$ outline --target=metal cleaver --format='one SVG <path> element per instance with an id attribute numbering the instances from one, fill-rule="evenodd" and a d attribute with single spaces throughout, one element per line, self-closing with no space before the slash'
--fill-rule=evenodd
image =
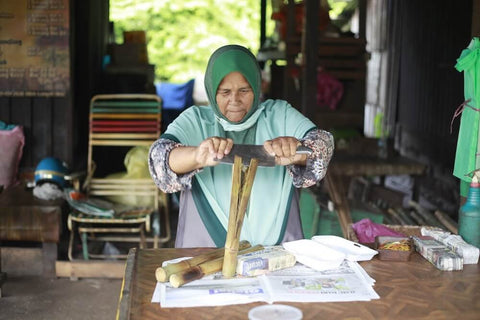
<path id="1" fill-rule="evenodd" d="M 234 144 L 229 154 L 225 156 L 221 159 L 215 159 L 222 163 L 228 163 L 233 164 L 235 155 L 242 157 L 242 165 L 249 165 L 252 158 L 258 159 L 258 166 L 270 167 L 275 166 L 275 157 L 268 154 L 262 145 Z M 313 152 L 310 148 L 302 146 L 298 146 L 296 153 L 299 154 L 310 154 Z"/>

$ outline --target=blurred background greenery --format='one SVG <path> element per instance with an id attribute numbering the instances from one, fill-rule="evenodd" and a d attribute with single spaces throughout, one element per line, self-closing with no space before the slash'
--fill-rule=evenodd
<path id="1" fill-rule="evenodd" d="M 123 31 L 146 30 L 149 63 L 155 64 L 155 75 L 156 81 L 164 81 L 180 83 L 203 75 L 208 58 L 215 49 L 223 45 L 235 43 L 246 47 L 256 54 L 260 47 L 260 0 L 177 0 L 173 1 L 163 0 L 110 0 L 110 20 L 114 25 L 115 43 L 119 44 L 123 43 Z M 357 0 L 340 1 L 336 0 L 328 0 L 331 15 L 340 17 L 351 8 L 356 7 Z M 271 36 L 275 28 L 275 22 L 270 19 L 271 13 L 271 1 L 267 0 L 267 9 L 266 36 Z"/>

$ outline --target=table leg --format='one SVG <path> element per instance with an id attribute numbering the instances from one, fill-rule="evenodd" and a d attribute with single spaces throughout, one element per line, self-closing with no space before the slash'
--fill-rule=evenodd
<path id="1" fill-rule="evenodd" d="M 7 276 L 6 273 L 2 272 L 1 269 L 1 246 L 0 249 L 0 299 L 2 296 L 2 288 L 3 284 L 6 280 Z"/>
<path id="2" fill-rule="evenodd" d="M 346 199 L 344 184 L 341 177 L 335 175 L 331 173 L 327 173 L 326 178 L 327 186 L 330 197 L 334 204 L 339 220 L 344 238 L 349 239 L 349 231 L 348 233 L 349 226 L 352 222 L 351 214 L 347 198 Z"/>
<path id="3" fill-rule="evenodd" d="M 45 242 L 43 243 L 42 244 L 42 259 L 43 271 L 43 275 L 47 277 L 54 277 L 56 276 L 56 272 L 55 268 L 56 262 L 58 256 L 57 251 L 57 244 L 52 242 Z"/>

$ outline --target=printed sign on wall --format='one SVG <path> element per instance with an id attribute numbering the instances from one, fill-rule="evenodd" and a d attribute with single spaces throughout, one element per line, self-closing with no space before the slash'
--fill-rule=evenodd
<path id="1" fill-rule="evenodd" d="M 0 0 L 0 96 L 25 97 L 60 97 L 65 96 L 69 89 L 70 85 L 69 25 L 69 0 Z"/>

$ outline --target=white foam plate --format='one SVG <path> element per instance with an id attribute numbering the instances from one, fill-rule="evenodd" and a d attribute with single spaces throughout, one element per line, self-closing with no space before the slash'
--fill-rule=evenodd
<path id="1" fill-rule="evenodd" d="M 295 255 L 297 261 L 307 266 L 320 271 L 336 268 L 345 260 L 345 254 L 341 252 L 332 249 L 320 243 L 307 239 L 297 240 L 283 243 L 283 246 L 286 250 Z"/>

